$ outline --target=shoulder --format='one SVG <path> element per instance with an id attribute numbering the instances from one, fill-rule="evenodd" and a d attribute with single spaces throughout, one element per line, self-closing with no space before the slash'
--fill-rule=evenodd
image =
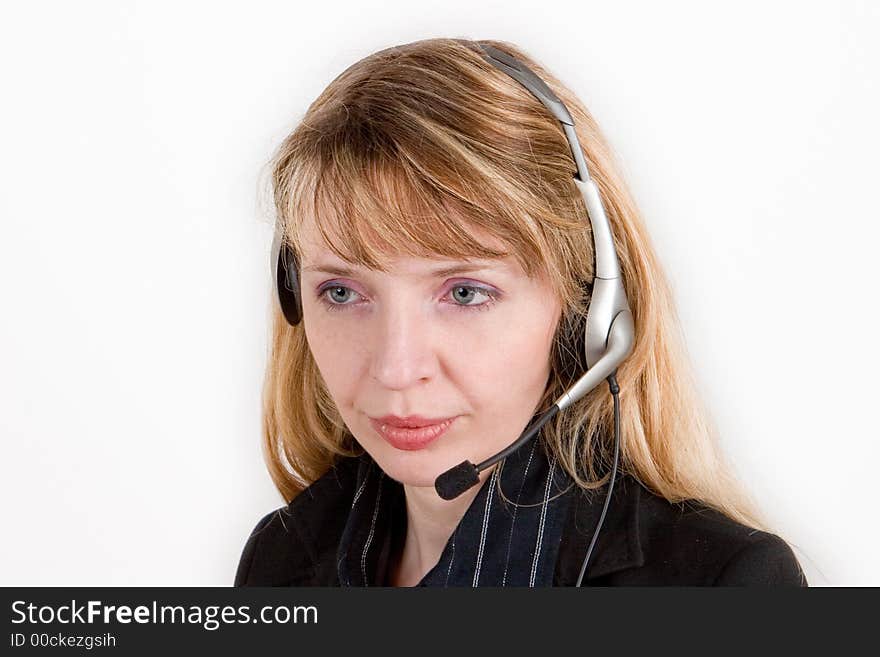
<path id="1" fill-rule="evenodd" d="M 652 492 L 636 478 L 629 474 L 619 477 L 586 574 L 589 584 L 596 586 L 742 586 L 746 585 L 783 586 L 807 586 L 806 578 L 791 548 L 780 536 L 744 525 L 698 500 L 672 502 Z M 594 492 L 579 495 L 571 513 L 558 571 L 557 582 L 563 586 L 575 583 L 602 508 L 605 495 Z"/>
<path id="2" fill-rule="evenodd" d="M 302 542 L 294 527 L 287 524 L 290 519 L 288 507 L 282 507 L 267 514 L 260 519 L 248 537 L 241 555 L 234 580 L 234 586 L 267 586 L 291 584 L 294 580 L 294 574 L 306 571 L 310 565 Z"/>
<path id="3" fill-rule="evenodd" d="M 235 575 L 234 586 L 291 586 L 312 584 L 323 578 L 331 581 L 333 573 L 325 572 L 326 559 L 321 558 L 329 552 L 334 552 L 350 505 L 357 466 L 357 458 L 344 458 L 287 504 L 262 516 L 246 540 Z"/>
<path id="4" fill-rule="evenodd" d="M 775 534 L 750 527 L 739 522 L 697 500 L 672 503 L 637 484 L 640 489 L 639 515 L 645 564 L 670 577 L 677 573 L 689 584 L 726 586 L 765 585 L 780 586 L 806 586 L 807 582 L 801 566 L 787 542 Z"/>

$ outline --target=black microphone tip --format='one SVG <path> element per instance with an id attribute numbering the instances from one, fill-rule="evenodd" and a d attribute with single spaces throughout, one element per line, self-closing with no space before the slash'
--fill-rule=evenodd
<path id="1" fill-rule="evenodd" d="M 474 464 L 469 461 L 465 461 L 443 473 L 435 479 L 435 488 L 439 496 L 445 500 L 452 500 L 479 482 L 479 472 Z"/>

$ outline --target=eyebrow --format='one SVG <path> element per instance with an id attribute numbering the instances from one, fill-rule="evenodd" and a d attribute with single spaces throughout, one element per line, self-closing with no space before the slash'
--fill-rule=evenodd
<path id="1" fill-rule="evenodd" d="M 494 268 L 489 264 L 458 264 L 432 270 L 423 275 L 426 277 L 443 277 L 461 273 L 474 272 Z M 319 264 L 303 267 L 304 271 L 320 272 L 343 276 L 351 276 L 359 274 L 358 270 L 351 267 Z"/>

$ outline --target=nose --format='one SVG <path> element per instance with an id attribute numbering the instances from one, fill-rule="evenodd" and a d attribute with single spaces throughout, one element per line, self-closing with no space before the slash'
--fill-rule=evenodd
<path id="1" fill-rule="evenodd" d="M 403 390 L 430 379 L 434 374 L 437 366 L 437 358 L 432 340 L 432 332 L 427 318 L 411 305 L 407 307 L 400 303 L 395 303 L 393 308 L 384 309 L 377 323 L 375 337 L 372 341 L 370 368 L 370 375 L 384 387 L 394 390 Z"/>

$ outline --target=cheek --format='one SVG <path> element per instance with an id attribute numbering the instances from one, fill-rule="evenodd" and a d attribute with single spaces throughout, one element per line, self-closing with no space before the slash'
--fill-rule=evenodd
<path id="1" fill-rule="evenodd" d="M 455 366 L 455 380 L 467 389 L 468 395 L 483 417 L 490 422 L 497 422 L 507 417 L 521 413 L 538 400 L 544 391 L 551 370 L 550 359 L 554 325 L 548 325 L 543 321 L 529 321 L 519 316 L 516 322 L 509 323 L 486 335 L 477 349 L 459 352 L 454 358 Z M 510 330 L 509 326 L 516 326 L 517 330 Z"/>
<path id="2" fill-rule="evenodd" d="M 481 371 L 506 374 L 499 380 L 515 384 L 514 378 L 540 378 L 549 366 L 550 351 L 556 324 L 552 319 L 552 307 L 540 312 L 520 313 L 503 319 L 493 331 L 487 333 L 480 342 L 479 348 L 471 352 L 469 359 L 471 363 L 479 363 Z"/>
<path id="3" fill-rule="evenodd" d="M 338 327 L 328 323 L 306 321 L 304 325 L 307 342 L 312 355 L 332 397 L 344 405 L 346 399 L 350 399 L 353 382 L 357 381 L 357 373 L 360 367 L 359 342 L 354 340 Z"/>

